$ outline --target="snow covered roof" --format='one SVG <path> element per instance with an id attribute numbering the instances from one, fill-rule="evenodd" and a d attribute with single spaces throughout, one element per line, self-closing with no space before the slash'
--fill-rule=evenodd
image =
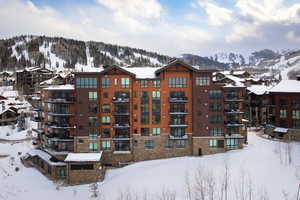
<path id="1" fill-rule="evenodd" d="M 278 92 L 281 93 L 300 93 L 300 81 L 294 80 L 283 80 L 275 86 L 269 90 L 270 93 L 274 93 Z"/>
<path id="2" fill-rule="evenodd" d="M 68 154 L 64 161 L 67 162 L 99 162 L 101 160 L 102 152 L 102 151 L 99 153 L 68 153 Z"/>
<path id="3" fill-rule="evenodd" d="M 287 133 L 288 131 L 288 129 L 286 128 L 282 128 L 278 127 L 274 129 L 274 133 L 275 132 Z"/>
<path id="4" fill-rule="evenodd" d="M 63 162 L 55 162 L 51 161 L 51 158 L 52 156 L 45 152 L 41 150 L 35 149 L 32 150 L 26 153 L 30 156 L 35 157 L 33 156 L 37 156 L 39 157 L 45 161 L 49 164 L 53 166 L 53 165 L 58 166 L 64 166 L 67 164 Z"/>
<path id="5" fill-rule="evenodd" d="M 162 67 L 121 67 L 125 70 L 129 71 L 131 73 L 136 75 L 136 79 L 155 79 L 156 77 L 155 73 L 156 71 L 157 70 L 161 68 Z"/>
<path id="6" fill-rule="evenodd" d="M 231 75 L 226 75 L 226 79 L 227 78 L 233 81 L 234 81 L 236 86 L 244 86 L 243 82 L 245 81 L 245 80 L 235 76 Z"/>
<path id="7" fill-rule="evenodd" d="M 257 95 L 262 95 L 266 93 L 268 91 L 269 87 L 264 85 L 252 85 L 252 86 L 247 88 L 247 90 L 251 93 L 253 93 Z"/>
<path id="8" fill-rule="evenodd" d="M 50 86 L 46 88 L 43 89 L 45 90 L 74 90 L 75 89 L 74 85 L 68 84 L 64 85 L 56 85 Z"/>

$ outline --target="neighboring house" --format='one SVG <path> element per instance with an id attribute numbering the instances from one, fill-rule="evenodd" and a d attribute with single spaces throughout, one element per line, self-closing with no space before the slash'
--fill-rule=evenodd
<path id="1" fill-rule="evenodd" d="M 100 72 L 75 72 L 75 85 L 62 85 L 52 86 L 43 89 L 42 98 L 42 103 L 44 131 L 39 134 L 39 142 L 42 152 L 47 153 L 47 157 L 42 153 L 35 153 L 36 164 L 46 173 L 56 178 L 65 178 L 70 184 L 93 182 L 99 175 L 99 165 L 118 166 L 138 161 L 184 156 L 198 156 L 216 153 L 234 149 L 242 148 L 247 139 L 247 135 L 243 119 L 243 104 L 245 97 L 245 87 L 240 85 L 229 85 L 213 82 L 213 70 L 203 70 L 191 66 L 179 60 L 174 60 L 167 65 L 159 68 L 147 67 L 126 67 L 110 66 L 106 67 Z"/>
<path id="2" fill-rule="evenodd" d="M 40 83 L 53 77 L 54 75 L 54 73 L 50 70 L 45 68 L 39 67 L 29 67 L 22 70 L 20 70 L 16 72 L 16 89 L 20 92 L 25 95 L 29 95 L 34 93 L 36 88 L 38 87 Z"/>
<path id="3" fill-rule="evenodd" d="M 248 125 L 252 126 L 256 126 L 257 127 L 262 125 L 266 125 L 267 121 L 267 108 L 269 100 L 268 93 L 268 89 L 270 89 L 270 87 L 263 85 L 252 85 L 251 87 L 247 87 L 247 97 L 245 107 L 245 112 L 248 112 L 244 115 L 248 118 L 250 124 Z"/>
<path id="4" fill-rule="evenodd" d="M 284 137 L 286 135 L 292 134 L 293 136 L 289 139 L 296 139 L 296 135 L 300 139 L 299 135 L 300 133 L 300 81 L 296 80 L 282 80 L 281 82 L 269 90 L 269 96 L 268 123 L 270 128 L 265 131 L 270 132 L 269 129 L 276 130 L 276 127 L 280 128 L 284 128 L 288 130 L 280 134 L 275 135 Z"/>
<path id="5" fill-rule="evenodd" d="M 12 125 L 17 123 L 17 119 L 18 115 L 17 109 L 13 108 L 15 107 L 10 107 L 10 108 L 3 110 L 0 112 L 0 126 Z"/>

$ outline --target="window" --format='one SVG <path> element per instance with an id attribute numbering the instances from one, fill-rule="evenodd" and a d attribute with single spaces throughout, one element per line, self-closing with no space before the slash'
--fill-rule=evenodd
<path id="1" fill-rule="evenodd" d="M 156 88 L 160 88 L 160 82 L 161 84 L 160 80 L 153 80 L 153 87 Z"/>
<path id="2" fill-rule="evenodd" d="M 108 116 L 102 116 L 102 124 L 105 125 L 109 125 L 110 123 L 110 117 Z"/>
<path id="3" fill-rule="evenodd" d="M 101 78 L 101 84 L 102 88 L 110 88 L 110 79 L 106 77 L 102 77 L 104 78 Z"/>
<path id="4" fill-rule="evenodd" d="M 141 80 L 140 83 L 140 87 L 143 88 L 147 88 L 148 86 L 148 81 L 146 80 Z"/>
<path id="5" fill-rule="evenodd" d="M 59 177 L 62 178 L 66 177 L 66 169 L 64 169 L 60 168 L 59 171 Z"/>
<path id="6" fill-rule="evenodd" d="M 121 78 L 121 87 L 124 88 L 129 88 L 130 84 L 129 82 L 129 78 Z"/>
<path id="7" fill-rule="evenodd" d="M 167 140 L 165 143 L 165 148 L 173 148 L 173 140 Z"/>
<path id="8" fill-rule="evenodd" d="M 141 128 L 141 135 L 144 136 L 149 136 L 149 128 Z"/>
<path id="9" fill-rule="evenodd" d="M 152 99 L 160 99 L 160 91 L 152 91 Z"/>
<path id="10" fill-rule="evenodd" d="M 212 127 L 214 128 L 210 128 L 209 132 L 210 136 L 222 136 L 223 135 L 223 131 L 222 128 L 216 127 Z"/>
<path id="11" fill-rule="evenodd" d="M 229 148 L 237 148 L 238 144 L 238 139 L 232 138 L 230 139 L 226 139 L 226 146 Z"/>
<path id="12" fill-rule="evenodd" d="M 102 131 L 102 138 L 109 138 L 110 136 L 110 129 L 108 128 L 104 128 Z"/>
<path id="13" fill-rule="evenodd" d="M 292 121 L 292 128 L 300 128 L 300 120 L 298 119 L 295 120 L 294 118 Z"/>
<path id="14" fill-rule="evenodd" d="M 93 101 L 97 100 L 97 92 L 89 92 L 88 95 L 88 97 L 90 101 Z"/>
<path id="15" fill-rule="evenodd" d="M 110 104 L 103 104 L 102 107 L 102 112 L 105 113 L 110 113 Z"/>
<path id="16" fill-rule="evenodd" d="M 209 142 L 209 147 L 213 148 L 217 147 L 217 140 L 215 139 L 210 139 Z"/>
<path id="17" fill-rule="evenodd" d="M 152 135 L 155 136 L 159 136 L 160 134 L 160 128 L 152 128 Z"/>
<path id="18" fill-rule="evenodd" d="M 300 111 L 298 110 L 292 110 L 292 119 L 300 119 Z"/>
<path id="19" fill-rule="evenodd" d="M 222 97 L 222 92 L 219 90 L 210 90 L 209 93 L 209 98 L 212 99 L 221 99 Z"/>
<path id="20" fill-rule="evenodd" d="M 176 140 L 176 148 L 185 148 L 186 146 L 186 140 Z"/>
<path id="21" fill-rule="evenodd" d="M 287 114 L 286 110 L 284 109 L 280 109 L 280 118 L 286 118 Z"/>
<path id="22" fill-rule="evenodd" d="M 171 128 L 171 136 L 176 137 L 181 137 L 185 136 L 185 128 Z"/>
<path id="23" fill-rule="evenodd" d="M 92 139 L 97 139 L 97 129 L 90 129 L 89 132 L 89 138 Z"/>
<path id="24" fill-rule="evenodd" d="M 187 86 L 187 82 L 185 77 L 172 77 L 170 78 L 169 79 L 169 88 L 186 88 Z"/>
<path id="25" fill-rule="evenodd" d="M 118 84 L 118 79 L 116 77 L 114 80 L 114 85 L 117 86 Z"/>
<path id="26" fill-rule="evenodd" d="M 196 77 L 196 85 L 199 86 L 206 86 L 210 85 L 210 77 Z"/>
<path id="27" fill-rule="evenodd" d="M 145 149 L 153 149 L 154 147 L 154 141 L 152 140 L 145 140 L 145 147 L 144 145 Z"/>
<path id="28" fill-rule="evenodd" d="M 152 124 L 159 124 L 161 120 L 160 113 L 152 113 Z"/>
<path id="29" fill-rule="evenodd" d="M 103 98 L 108 98 L 109 96 L 110 95 L 106 92 L 103 93 Z"/>
<path id="30" fill-rule="evenodd" d="M 92 152 L 97 152 L 98 150 L 97 143 L 96 142 L 93 142 L 89 143 L 89 151 Z"/>
<path id="31" fill-rule="evenodd" d="M 110 141 L 102 141 L 102 149 L 105 150 L 109 150 L 111 146 L 110 145 Z"/>
<path id="32" fill-rule="evenodd" d="M 134 110 L 137 110 L 138 109 L 138 105 L 136 104 L 134 104 Z"/>
<path id="33" fill-rule="evenodd" d="M 287 105 L 286 100 L 285 99 L 281 99 L 279 100 L 280 106 L 284 106 Z"/>
<path id="34" fill-rule="evenodd" d="M 210 103 L 209 106 L 209 111 L 214 112 L 218 112 L 222 111 L 222 104 L 218 103 Z"/>
<path id="35" fill-rule="evenodd" d="M 97 125 L 97 117 L 89 117 L 89 126 L 92 126 L 93 127 Z"/>
<path id="36" fill-rule="evenodd" d="M 78 78 L 80 77 L 76 78 L 76 87 L 79 88 L 97 88 L 97 78 Z"/>
<path id="37" fill-rule="evenodd" d="M 223 121 L 222 116 L 223 115 L 211 115 L 210 118 L 210 123 L 221 123 Z"/>
<path id="38" fill-rule="evenodd" d="M 93 164 L 78 164 L 74 165 L 75 164 L 71 165 L 71 170 L 93 170 L 94 168 Z"/>
<path id="39" fill-rule="evenodd" d="M 294 100 L 296 99 L 292 100 L 292 106 L 298 108 L 300 104 L 300 101 L 298 100 Z"/>
<path id="40" fill-rule="evenodd" d="M 89 104 L 88 107 L 90 113 L 92 113 L 96 114 L 97 112 L 98 105 L 96 104 Z"/>

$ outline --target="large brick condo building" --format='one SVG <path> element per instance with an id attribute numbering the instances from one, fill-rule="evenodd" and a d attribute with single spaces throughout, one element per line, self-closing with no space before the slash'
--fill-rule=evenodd
<path id="1" fill-rule="evenodd" d="M 279 84 L 270 89 L 269 94 L 268 117 L 268 124 L 273 126 L 267 128 L 265 132 L 273 134 L 277 137 L 300 141 L 300 84 L 300 80 L 282 80 Z"/>
<path id="2" fill-rule="evenodd" d="M 245 87 L 213 82 L 213 70 L 201 70 L 186 64 L 179 60 L 174 60 L 162 68 L 140 67 L 128 67 L 108 66 L 99 72 L 75 72 L 75 85 L 52 86 L 44 89 L 42 99 L 43 103 L 44 131 L 39 135 L 40 149 L 30 153 L 34 163 L 45 172 L 56 178 L 66 178 L 68 183 L 83 183 L 95 181 L 100 173 L 101 166 L 120 166 L 132 162 L 155 159 L 182 156 L 198 156 L 222 152 L 232 149 L 242 148 L 247 139 L 245 126 L 242 122 Z"/>

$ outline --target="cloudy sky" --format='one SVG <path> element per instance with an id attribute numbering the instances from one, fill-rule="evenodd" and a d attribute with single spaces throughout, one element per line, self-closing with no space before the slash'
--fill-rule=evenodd
<path id="1" fill-rule="evenodd" d="M 253 51 L 268 48 L 276 50 L 300 48 L 300 0 L 294 0 L 30 0 L 0 0 L 0 38 L 7 38 L 22 34 L 31 34 L 66 37 L 88 41 L 92 40 L 146 49 L 173 56 L 183 53 L 192 53 L 205 56 L 211 55 L 217 52 L 239 52 L 246 55 Z"/>

